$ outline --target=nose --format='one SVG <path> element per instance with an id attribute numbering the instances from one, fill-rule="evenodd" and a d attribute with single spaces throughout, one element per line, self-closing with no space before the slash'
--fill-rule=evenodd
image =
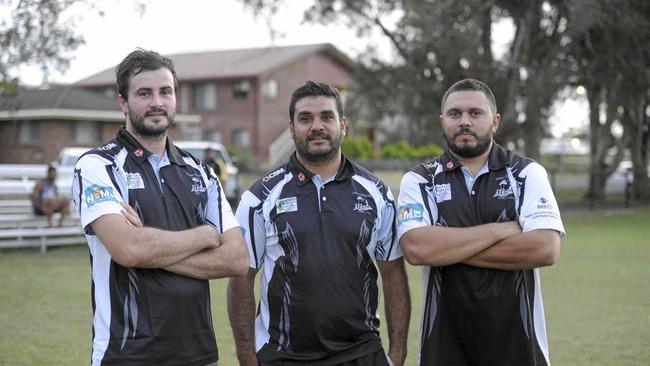
<path id="1" fill-rule="evenodd" d="M 461 126 L 469 126 L 471 125 L 469 113 L 463 112 L 461 116 L 460 123 Z"/>
<path id="2" fill-rule="evenodd" d="M 314 130 L 324 130 L 324 123 L 319 116 L 316 116 L 311 126 L 311 129 Z"/>
<path id="3" fill-rule="evenodd" d="M 152 95 L 151 104 L 154 106 L 161 106 L 163 105 L 163 101 L 161 96 L 159 94 L 155 93 Z"/>

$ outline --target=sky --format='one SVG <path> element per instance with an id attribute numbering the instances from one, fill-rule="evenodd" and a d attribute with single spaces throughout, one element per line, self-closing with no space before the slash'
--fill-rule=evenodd
<path id="1" fill-rule="evenodd" d="M 310 2 L 306 1 L 287 1 L 291 6 L 280 10 L 271 21 L 279 34 L 273 39 L 264 19 L 255 17 L 250 9 L 246 9 L 240 1 L 232 0 L 139 0 L 146 8 L 142 13 L 132 0 L 97 0 L 95 9 L 91 9 L 86 5 L 77 5 L 67 13 L 79 34 L 83 35 L 85 42 L 72 55 L 70 67 L 63 73 L 52 71 L 46 80 L 52 83 L 71 83 L 116 65 L 129 53 L 137 47 L 154 50 L 162 54 L 244 48 L 318 43 L 331 43 L 354 59 L 371 43 L 377 47 L 381 56 L 389 59 L 394 55 L 388 40 L 376 33 L 362 39 L 351 29 L 341 24 L 315 25 L 302 23 L 302 14 Z M 569 100 L 555 105 L 552 132 L 557 136 L 586 122 L 584 101 Z M 495 36 L 495 54 L 503 53 L 512 36 L 512 25 L 505 22 L 492 29 Z M 24 66 L 17 71 L 22 83 L 34 86 L 41 85 L 45 79 L 37 66 Z"/>

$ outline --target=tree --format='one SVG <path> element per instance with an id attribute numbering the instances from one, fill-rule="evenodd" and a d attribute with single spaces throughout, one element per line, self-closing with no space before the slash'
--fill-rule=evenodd
<path id="1" fill-rule="evenodd" d="M 4 86 L 5 93 L 12 90 L 11 85 L 17 85 L 17 79 L 10 79 L 10 72 L 17 66 L 30 63 L 40 65 L 45 72 L 53 68 L 64 69 L 68 66 L 69 52 L 73 51 L 83 43 L 83 38 L 73 32 L 73 23 L 62 22 L 62 14 L 73 4 L 83 0 L 0 0 L 0 6 L 8 10 L 11 18 L 2 20 L 0 24 L 0 81 Z"/>
<path id="2" fill-rule="evenodd" d="M 84 43 L 83 36 L 76 33 L 74 28 L 75 24 L 69 13 L 73 6 L 78 5 L 102 13 L 90 0 L 0 0 L 0 13 L 6 16 L 0 15 L 0 95 L 16 93 L 18 83 L 17 78 L 10 76 L 17 66 L 28 64 L 39 65 L 45 74 L 54 69 L 64 71 L 68 67 L 72 52 Z M 140 13 L 144 12 L 144 4 L 137 0 L 133 2 Z"/>
<path id="3" fill-rule="evenodd" d="M 633 192 L 636 199 L 650 199 L 650 182 L 648 178 L 648 158 L 649 132 L 648 111 L 650 92 L 649 74 L 650 54 L 650 3 L 643 0 L 622 0 L 614 3 L 606 0 L 574 0 L 570 5 L 569 33 L 571 37 L 570 54 L 576 78 L 576 83 L 584 86 L 587 90 L 590 107 L 590 132 L 591 154 L 589 187 L 587 197 L 593 200 L 605 199 L 605 186 L 607 178 L 615 171 L 628 148 L 633 164 L 634 183 Z M 614 135 L 613 126 L 617 124 L 623 128 L 621 136 Z"/>
<path id="4" fill-rule="evenodd" d="M 396 60 L 381 60 L 370 46 L 362 59 L 354 77 L 348 111 L 359 119 L 370 121 L 390 121 L 392 125 L 401 125 L 401 121 L 408 121 L 402 128 L 394 129 L 397 135 L 419 146 L 432 141 L 440 145 L 444 144 L 437 119 L 440 113 L 440 101 L 446 88 L 453 82 L 466 77 L 478 78 L 487 82 L 495 92 L 499 109 L 504 117 L 496 139 L 503 143 L 512 143 L 526 150 L 527 155 L 537 158 L 539 154 L 539 142 L 546 132 L 547 116 L 554 96 L 562 85 L 564 63 L 559 58 L 565 10 L 561 1 L 524 0 L 516 2 L 503 0 L 499 1 L 463 0 L 454 1 L 378 0 L 315 0 L 305 14 L 306 21 L 326 24 L 335 20 L 342 21 L 363 36 L 376 29 L 388 39 L 395 50 Z M 509 50 L 504 57 L 496 59 L 492 51 L 492 25 L 506 18 L 512 18 L 515 25 L 515 35 Z M 241 0 L 259 14 L 272 15 L 284 0 Z M 395 24 L 389 24 L 386 19 L 395 19 Z"/>

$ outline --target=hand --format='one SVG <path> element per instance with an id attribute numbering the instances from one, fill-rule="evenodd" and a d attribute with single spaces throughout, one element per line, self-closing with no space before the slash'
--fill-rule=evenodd
<path id="1" fill-rule="evenodd" d="M 398 354 L 398 352 L 391 352 L 389 351 L 387 355 L 387 359 L 390 366 L 403 366 L 405 361 L 405 356 L 401 354 Z"/>
<path id="2" fill-rule="evenodd" d="M 238 358 L 240 366 L 259 366 L 255 353 L 250 353 L 242 354 L 238 355 Z"/>
<path id="3" fill-rule="evenodd" d="M 143 225 L 138 215 L 135 211 L 131 206 L 124 202 L 120 203 L 124 209 L 121 212 L 123 216 L 127 219 L 127 222 L 133 226 L 140 227 L 144 226 Z"/>

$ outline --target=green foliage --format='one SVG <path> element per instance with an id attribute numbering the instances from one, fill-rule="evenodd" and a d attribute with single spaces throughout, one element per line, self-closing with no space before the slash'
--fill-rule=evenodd
<path id="1" fill-rule="evenodd" d="M 443 150 L 437 145 L 432 143 L 415 148 L 408 142 L 404 140 L 399 140 L 399 141 L 385 145 L 382 149 L 380 155 L 383 158 L 390 158 L 404 160 L 424 160 L 433 158 L 441 154 Z"/>
<path id="2" fill-rule="evenodd" d="M 373 158 L 373 152 L 372 143 L 369 139 L 365 138 L 360 138 L 356 139 L 350 138 L 345 138 L 343 141 L 341 146 L 343 154 L 350 158 L 357 159 L 365 160 Z"/>
<path id="3" fill-rule="evenodd" d="M 257 170 L 257 163 L 255 159 L 251 153 L 248 149 L 240 148 L 228 147 L 227 150 L 233 160 L 234 164 L 243 172 L 249 172 Z"/>

